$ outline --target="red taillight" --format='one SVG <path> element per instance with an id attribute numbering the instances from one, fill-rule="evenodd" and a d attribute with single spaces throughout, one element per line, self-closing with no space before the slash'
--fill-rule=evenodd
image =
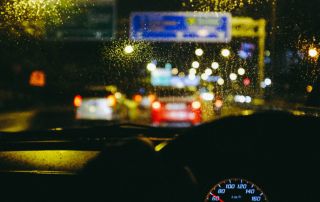
<path id="1" fill-rule="evenodd" d="M 200 109 L 201 105 L 202 104 L 198 101 L 194 101 L 194 103 L 193 101 L 191 105 L 193 109 Z"/>
<path id="2" fill-rule="evenodd" d="M 161 103 L 157 101 L 156 101 L 152 103 L 152 108 L 155 110 L 157 110 L 161 108 Z"/>
<path id="3" fill-rule="evenodd" d="M 74 102 L 73 102 L 75 107 L 80 107 L 82 103 L 82 97 L 80 95 L 76 95 L 74 98 Z"/>

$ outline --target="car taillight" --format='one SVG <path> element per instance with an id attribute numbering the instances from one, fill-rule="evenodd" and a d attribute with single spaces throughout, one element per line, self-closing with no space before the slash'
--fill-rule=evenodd
<path id="1" fill-rule="evenodd" d="M 157 110 L 161 108 L 161 103 L 157 101 L 156 101 L 152 103 L 152 108 L 155 110 Z"/>
<path id="2" fill-rule="evenodd" d="M 115 96 L 111 95 L 110 94 L 107 98 L 107 105 L 111 107 L 114 106 L 115 106 L 116 102 L 116 100 Z"/>
<path id="3" fill-rule="evenodd" d="M 194 101 L 194 103 L 193 101 L 191 105 L 193 109 L 200 109 L 201 105 L 202 104 L 198 101 Z"/>
<path id="4" fill-rule="evenodd" d="M 80 107 L 82 103 L 82 97 L 80 95 L 76 95 L 74 98 L 74 102 L 73 103 L 75 107 Z"/>

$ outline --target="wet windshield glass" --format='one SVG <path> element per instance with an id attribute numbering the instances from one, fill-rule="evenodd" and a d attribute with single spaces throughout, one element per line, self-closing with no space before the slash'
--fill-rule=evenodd
<path id="1" fill-rule="evenodd" d="M 316 0 L 305 1 L 295 0 L 289 2 L 282 0 L 95 0 L 1 0 L 0 15 L 0 69 L 0 131 L 14 131 L 85 126 L 91 127 L 93 122 L 105 123 L 116 122 L 140 123 L 157 126 L 179 125 L 192 126 L 237 113 L 266 108 L 290 110 L 315 111 L 320 103 L 318 58 L 319 54 L 319 13 L 320 3 Z M 163 99 L 170 96 L 170 100 Z"/>

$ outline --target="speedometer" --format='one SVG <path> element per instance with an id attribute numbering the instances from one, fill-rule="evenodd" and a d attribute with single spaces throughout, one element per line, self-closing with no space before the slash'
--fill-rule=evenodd
<path id="1" fill-rule="evenodd" d="M 206 197 L 205 202 L 213 201 L 224 202 L 268 202 L 267 197 L 260 188 L 253 183 L 249 181 L 243 179 L 239 179 L 235 178 L 236 179 L 228 179 L 220 182 L 213 187 L 209 192 Z"/>

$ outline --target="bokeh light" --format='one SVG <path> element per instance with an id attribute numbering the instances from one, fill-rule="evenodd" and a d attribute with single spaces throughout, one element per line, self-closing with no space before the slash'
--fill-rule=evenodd
<path id="1" fill-rule="evenodd" d="M 231 81 L 235 81 L 237 79 L 237 75 L 235 73 L 231 73 L 229 76 L 229 77 Z"/>
<path id="2" fill-rule="evenodd" d="M 310 48 L 308 51 L 309 56 L 313 58 L 318 57 L 318 53 L 319 54 L 316 48 Z"/>
<path id="3" fill-rule="evenodd" d="M 216 70 L 217 69 L 219 68 L 219 63 L 215 62 L 212 62 L 211 67 Z"/>
<path id="4" fill-rule="evenodd" d="M 200 65 L 198 61 L 193 61 L 192 63 L 192 67 L 195 68 L 199 68 Z"/>
<path id="5" fill-rule="evenodd" d="M 171 71 L 171 72 L 173 75 L 177 75 L 179 72 L 180 71 L 176 68 L 173 68 Z"/>
<path id="6" fill-rule="evenodd" d="M 198 56 L 202 56 L 204 52 L 201 48 L 199 48 L 195 50 L 195 54 Z"/>
<path id="7" fill-rule="evenodd" d="M 195 75 L 197 71 L 195 70 L 197 69 L 192 68 L 190 69 L 189 70 L 189 74 Z"/>
<path id="8" fill-rule="evenodd" d="M 237 72 L 238 72 L 238 74 L 242 76 L 243 75 L 245 74 L 245 69 L 243 68 L 239 68 Z"/>
<path id="9" fill-rule="evenodd" d="M 125 45 L 124 52 L 127 54 L 131 54 L 134 50 L 133 46 L 129 45 L 127 45 L 126 47 Z"/>
<path id="10" fill-rule="evenodd" d="M 155 70 L 156 70 L 156 65 L 153 63 L 148 63 L 147 66 L 147 70 L 151 72 Z"/>
<path id="11" fill-rule="evenodd" d="M 209 76 L 212 75 L 213 71 L 212 73 L 212 69 L 208 68 L 205 70 L 205 74 Z"/>
<path id="12" fill-rule="evenodd" d="M 224 83 L 224 79 L 220 78 L 217 80 L 218 85 L 223 85 Z"/>
<path id="13" fill-rule="evenodd" d="M 231 53 L 229 49 L 222 49 L 221 51 L 221 55 L 224 57 L 229 57 Z"/>
<path id="14" fill-rule="evenodd" d="M 314 88 L 310 85 L 309 84 L 306 88 L 306 91 L 309 93 L 311 93 L 313 89 Z"/>

